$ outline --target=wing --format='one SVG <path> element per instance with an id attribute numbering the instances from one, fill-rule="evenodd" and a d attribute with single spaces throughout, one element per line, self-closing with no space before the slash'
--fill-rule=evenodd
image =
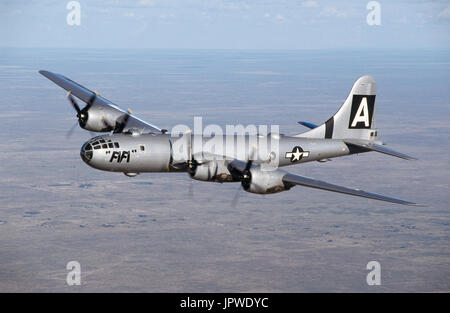
<path id="1" fill-rule="evenodd" d="M 411 202 L 399 199 L 386 196 L 364 191 L 359 189 L 354 189 L 332 184 L 322 181 L 306 177 L 284 172 L 284 171 L 278 169 L 279 172 L 285 173 L 282 180 L 286 187 L 292 187 L 296 185 L 336 192 L 350 195 L 362 197 L 395 203 L 405 205 L 417 206 L 418 204 Z M 231 160 L 228 164 L 228 168 L 230 172 L 235 171 L 242 173 L 244 170 L 247 163 L 239 160 Z"/>
<path id="2" fill-rule="evenodd" d="M 71 94 L 75 96 L 81 100 L 87 103 L 96 93 L 75 82 L 68 78 L 62 75 L 42 70 L 38 72 L 59 86 L 66 90 L 71 92 Z M 130 115 L 127 122 L 127 129 L 134 128 L 141 130 L 143 132 L 147 132 L 160 133 L 162 132 L 161 128 L 149 123 L 142 120 L 131 114 Z M 95 101 L 95 106 L 102 106 L 107 109 L 115 112 L 117 116 L 124 114 L 126 114 L 126 112 L 118 107 L 108 100 L 98 95 L 97 94 Z"/>
<path id="3" fill-rule="evenodd" d="M 292 186 L 295 185 L 299 185 L 313 188 L 326 190 L 356 196 L 368 198 L 378 200 L 390 202 L 404 205 L 408 205 L 417 206 L 417 204 L 412 202 L 407 201 L 390 197 L 368 192 L 358 189 L 353 189 L 337 185 L 331 184 L 326 182 L 288 173 L 282 178 L 284 183 Z"/>

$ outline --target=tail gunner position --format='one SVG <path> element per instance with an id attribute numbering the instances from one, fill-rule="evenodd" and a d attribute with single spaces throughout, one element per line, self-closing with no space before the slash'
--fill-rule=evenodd
<path id="1" fill-rule="evenodd" d="M 305 122 L 298 122 L 311 130 L 291 136 L 274 134 L 237 136 L 223 136 L 219 147 L 212 148 L 207 143 L 211 138 L 189 133 L 175 134 L 168 134 L 166 130 L 139 119 L 128 111 L 124 111 L 106 99 L 62 75 L 44 71 L 38 72 L 69 92 L 68 97 L 77 113 L 78 122 L 81 128 L 95 132 L 105 132 L 109 134 L 92 138 L 81 147 L 80 155 L 83 161 L 95 169 L 114 172 L 121 172 L 131 177 L 148 172 L 187 172 L 192 179 L 216 182 L 240 182 L 245 191 L 253 193 L 266 194 L 284 191 L 298 185 L 406 205 L 415 205 L 415 203 L 390 197 L 336 185 L 306 177 L 288 173 L 278 168 L 313 161 L 324 162 L 332 158 L 358 153 L 374 151 L 408 160 L 413 158 L 385 147 L 378 139 L 378 133 L 374 126 L 376 87 L 375 80 L 369 76 L 363 76 L 356 81 L 347 98 L 337 113 L 320 126 Z M 73 96 L 85 102 L 86 106 L 81 109 Z M 278 147 L 272 150 L 263 147 Z"/>

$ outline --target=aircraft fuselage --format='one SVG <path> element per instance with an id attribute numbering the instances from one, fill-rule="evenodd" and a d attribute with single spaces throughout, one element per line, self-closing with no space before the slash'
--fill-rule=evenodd
<path id="1" fill-rule="evenodd" d="M 319 161 L 351 154 L 349 147 L 342 140 L 332 139 L 315 139 L 284 136 L 283 135 L 227 136 L 204 137 L 195 135 L 186 135 L 174 136 L 167 134 L 141 134 L 137 135 L 125 134 L 113 134 L 94 137 L 83 145 L 80 152 L 82 159 L 93 168 L 106 171 L 130 173 L 159 172 L 173 172 L 186 171 L 186 167 L 180 166 L 190 159 L 188 146 L 192 143 L 192 153 L 196 160 L 214 159 L 219 165 L 223 160 L 222 156 L 228 159 L 236 159 L 244 161 L 251 159 L 270 166 L 279 167 L 314 161 Z M 215 174 L 227 173 L 226 167 L 222 165 L 222 169 L 217 169 Z"/>

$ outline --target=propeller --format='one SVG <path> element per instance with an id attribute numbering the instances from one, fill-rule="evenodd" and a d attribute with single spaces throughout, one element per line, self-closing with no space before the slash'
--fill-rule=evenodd
<path id="1" fill-rule="evenodd" d="M 70 90 L 67 95 L 67 96 L 74 109 L 77 113 L 78 123 L 80 127 L 84 129 L 88 120 L 89 116 L 89 110 L 93 105 L 98 94 L 96 91 L 87 102 L 87 104 L 82 110 L 80 107 L 74 97 L 72 95 Z M 103 131 L 113 131 L 113 133 L 122 133 L 126 127 L 131 114 L 132 113 L 129 108 L 126 113 L 119 117 L 116 121 L 114 125 L 111 125 L 102 115 L 101 119 L 106 128 Z M 76 123 L 68 132 L 66 136 L 68 139 L 72 134 L 76 127 Z"/>
<path id="2" fill-rule="evenodd" d="M 78 123 L 81 128 L 85 128 L 89 116 L 88 112 L 90 108 L 93 104 L 97 96 L 97 93 L 94 93 L 88 101 L 86 106 L 82 109 L 80 109 L 80 108 L 74 97 L 72 95 L 70 90 L 67 94 L 67 96 L 70 102 L 77 113 Z M 76 126 L 76 122 L 75 125 L 70 129 L 66 135 L 67 138 L 70 138 Z"/>
<path id="3" fill-rule="evenodd" d="M 245 190 L 246 190 L 250 187 L 251 179 L 251 172 L 250 170 L 253 162 L 252 157 L 253 159 L 253 154 L 255 150 L 254 148 L 252 151 L 252 155 L 251 159 L 250 156 L 243 171 L 240 176 L 241 184 L 244 189 Z"/>
<path id="4" fill-rule="evenodd" d="M 80 108 L 74 97 L 72 95 L 70 90 L 67 95 L 73 107 L 77 113 L 77 116 L 80 127 L 84 128 L 88 119 L 89 115 L 88 112 L 91 107 L 95 101 L 97 94 L 95 93 L 92 95 L 88 101 L 86 106 L 82 109 L 80 109 Z"/>
<path id="5" fill-rule="evenodd" d="M 250 154 L 244 169 L 240 174 L 239 172 L 238 178 L 241 182 L 241 185 L 244 190 L 246 190 L 250 187 L 251 181 L 251 172 L 250 170 L 254 160 L 254 156 L 256 149 L 257 151 L 257 146 L 253 146 L 252 152 Z M 233 199 L 231 204 L 233 208 L 236 208 L 240 197 L 240 194 L 241 188 L 239 187 Z"/>
<path id="6" fill-rule="evenodd" d="M 187 137 L 187 141 L 188 141 L 187 145 L 188 153 L 188 159 L 187 163 L 188 167 L 188 172 L 191 177 L 195 175 L 195 172 L 199 164 L 197 160 L 193 157 L 192 148 L 192 131 L 189 129 L 190 130 L 186 131 Z"/>
<path id="7" fill-rule="evenodd" d="M 241 180 L 241 184 L 244 189 L 245 190 L 246 190 L 250 187 L 251 179 L 251 172 L 250 170 L 254 160 L 255 152 L 257 150 L 257 146 L 253 146 L 253 148 L 249 156 L 248 160 L 244 169 L 240 174 L 239 179 Z"/>

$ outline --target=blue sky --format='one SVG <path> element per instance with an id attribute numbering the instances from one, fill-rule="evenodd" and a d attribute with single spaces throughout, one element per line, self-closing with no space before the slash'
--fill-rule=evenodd
<path id="1" fill-rule="evenodd" d="M 25 47 L 137 48 L 268 49 L 349 49 L 372 48 L 391 49 L 450 48 L 450 1 L 421 1 L 417 0 L 379 1 L 381 8 L 381 26 L 369 26 L 366 22 L 366 17 L 369 12 L 366 8 L 367 0 L 342 1 L 316 0 L 303 1 L 299 0 L 129 0 L 124 1 L 112 0 L 107 1 L 79 0 L 81 7 L 81 26 L 69 26 L 66 22 L 68 1 L 32 0 L 2 0 L 0 4 L 0 46 Z"/>

